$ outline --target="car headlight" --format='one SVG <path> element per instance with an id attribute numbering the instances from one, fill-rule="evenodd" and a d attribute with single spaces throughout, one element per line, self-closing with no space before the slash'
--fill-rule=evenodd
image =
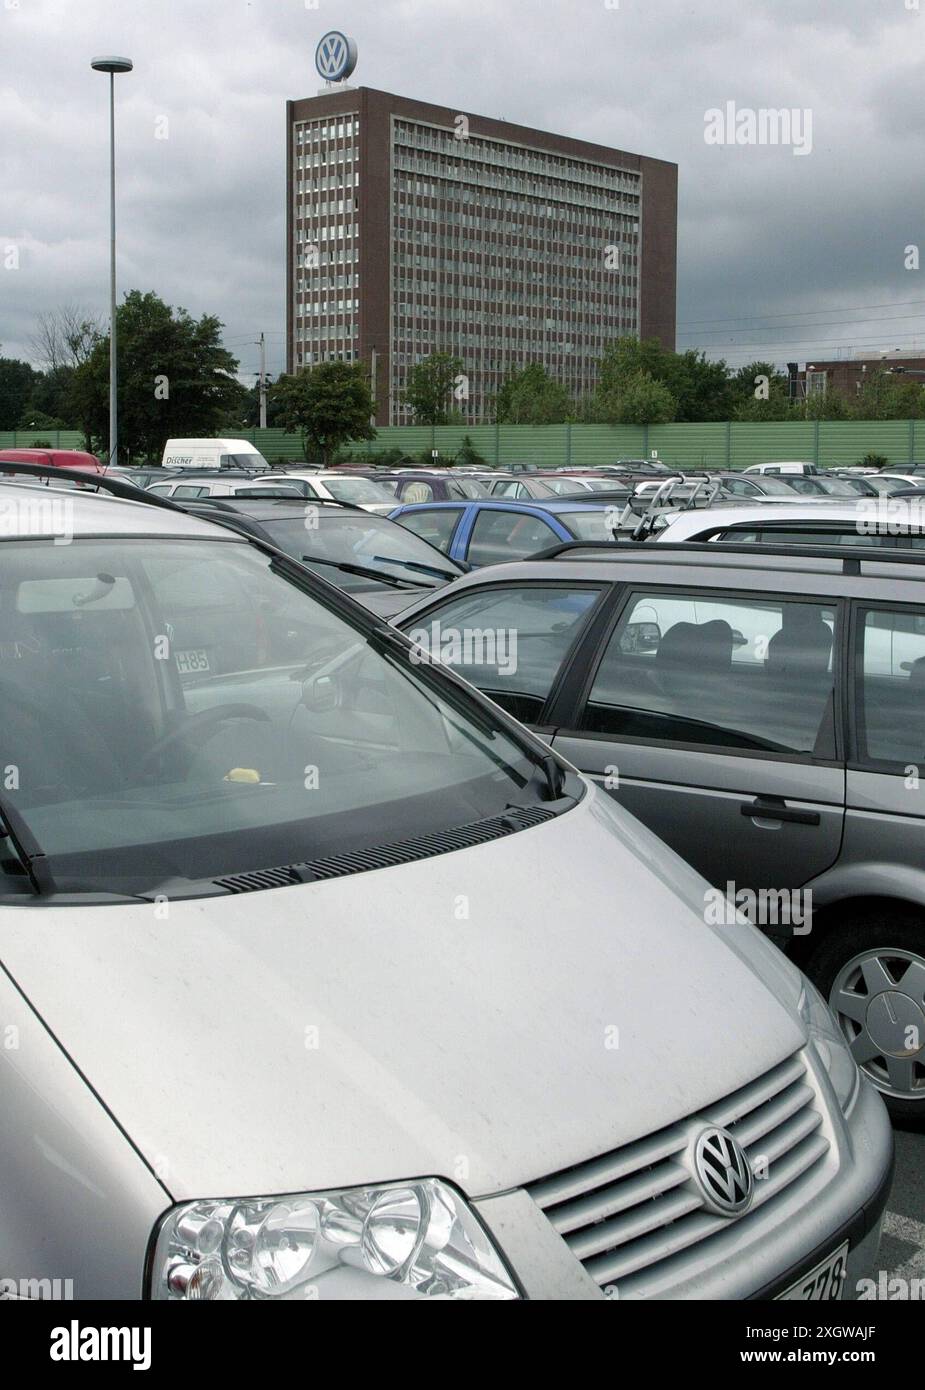
<path id="1" fill-rule="evenodd" d="M 853 1105 L 860 1083 L 860 1072 L 833 1015 L 820 993 L 808 979 L 804 979 L 799 1005 L 800 1015 L 808 1030 L 810 1042 L 830 1079 L 843 1112 L 847 1114 Z"/>
<path id="2" fill-rule="evenodd" d="M 451 1187 L 435 1178 L 412 1182 L 283 1197 L 197 1201 L 178 1206 L 163 1219 L 157 1237 L 151 1276 L 151 1296 L 158 1300 L 368 1299 L 411 1297 L 472 1300 L 518 1298 L 518 1291 L 499 1253 L 470 1207 Z"/>

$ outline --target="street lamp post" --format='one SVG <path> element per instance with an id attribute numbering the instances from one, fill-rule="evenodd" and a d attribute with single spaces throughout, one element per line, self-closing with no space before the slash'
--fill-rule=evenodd
<path id="1" fill-rule="evenodd" d="M 129 58 L 108 56 L 96 58 L 91 61 L 91 68 L 96 71 L 108 73 L 110 77 L 110 220 L 111 227 L 110 244 L 110 376 L 109 399 L 109 462 L 112 467 L 118 460 L 117 363 L 116 294 L 115 174 L 114 75 L 130 72 L 133 68 L 133 63 Z"/>

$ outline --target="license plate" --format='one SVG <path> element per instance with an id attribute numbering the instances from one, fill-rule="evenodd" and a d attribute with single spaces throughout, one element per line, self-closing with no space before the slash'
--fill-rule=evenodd
<path id="1" fill-rule="evenodd" d="M 777 1297 L 781 1300 L 824 1301 L 838 1299 L 847 1274 L 847 1261 L 849 1245 L 847 1241 L 840 1248 Z"/>
<path id="2" fill-rule="evenodd" d="M 176 653 L 176 661 L 178 672 L 182 674 L 190 674 L 209 671 L 210 667 L 207 652 L 203 650 L 189 650 Z"/>

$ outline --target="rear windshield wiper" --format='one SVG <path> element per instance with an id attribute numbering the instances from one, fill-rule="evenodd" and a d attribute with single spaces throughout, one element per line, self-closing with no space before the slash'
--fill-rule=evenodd
<path id="1" fill-rule="evenodd" d="M 416 588 L 421 586 L 410 580 L 403 580 L 396 576 L 390 575 L 383 571 L 342 561 L 336 561 L 304 553 L 301 557 L 302 562 L 308 564 L 317 564 L 332 567 L 344 573 L 360 577 L 369 578 L 381 583 L 388 584 L 394 587 L 409 587 Z"/>

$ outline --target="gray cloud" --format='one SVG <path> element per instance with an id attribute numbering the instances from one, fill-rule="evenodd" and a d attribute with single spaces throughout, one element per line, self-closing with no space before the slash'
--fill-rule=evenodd
<path id="1" fill-rule="evenodd" d="M 722 351 L 734 364 L 755 356 L 812 358 L 854 346 L 925 346 L 923 275 L 903 269 L 903 248 L 925 240 L 919 146 L 925 14 L 895 0 L 621 0 L 616 9 L 599 0 L 320 0 L 317 8 L 298 0 L 17 0 L 0 0 L 0 188 L 0 246 L 19 246 L 21 269 L 0 272 L 0 339 L 5 354 L 27 356 L 36 316 L 68 300 L 103 314 L 107 303 L 108 244 L 106 80 L 88 68 L 98 52 L 127 52 L 137 70 L 118 82 L 120 288 L 152 289 L 177 306 L 219 314 L 245 371 L 255 370 L 257 332 L 268 333 L 271 371 L 282 369 L 284 338 L 284 119 L 286 99 L 315 93 L 314 46 L 325 29 L 339 26 L 358 38 L 361 61 L 354 81 L 677 161 L 681 178 L 679 344 Z M 783 148 L 711 147 L 704 143 L 704 113 L 729 101 L 740 107 L 812 109 L 814 153 L 802 159 Z M 159 117 L 169 121 L 169 139 L 154 138 Z"/>

